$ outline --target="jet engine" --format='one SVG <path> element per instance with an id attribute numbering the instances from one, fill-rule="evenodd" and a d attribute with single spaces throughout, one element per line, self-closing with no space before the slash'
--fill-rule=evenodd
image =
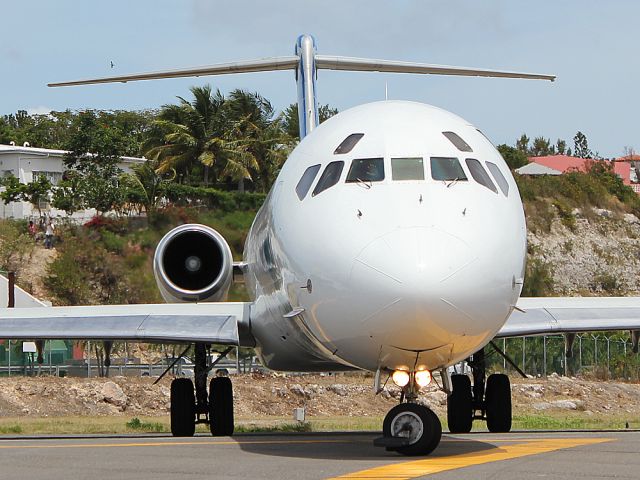
<path id="1" fill-rule="evenodd" d="M 154 273 L 158 287 L 166 302 L 225 301 L 233 276 L 233 259 L 229 245 L 218 232 L 207 226 L 196 224 L 186 224 L 175 228 L 166 234 L 158 244 L 154 257 Z"/>

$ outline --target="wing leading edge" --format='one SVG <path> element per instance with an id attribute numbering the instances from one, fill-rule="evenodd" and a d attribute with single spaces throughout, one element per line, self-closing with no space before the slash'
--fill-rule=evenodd
<path id="1" fill-rule="evenodd" d="M 25 339 L 130 340 L 128 341 L 186 343 L 197 342 L 233 345 L 240 345 L 240 332 L 242 324 L 248 325 L 250 303 L 225 303 L 122 305 L 32 308 L 0 308 L 0 338 Z"/>
<path id="2" fill-rule="evenodd" d="M 520 298 L 516 307 L 522 311 L 515 310 L 495 338 L 518 336 L 551 334 L 558 333 L 573 333 L 591 331 L 640 330 L 640 297 L 541 297 L 537 298 Z"/>

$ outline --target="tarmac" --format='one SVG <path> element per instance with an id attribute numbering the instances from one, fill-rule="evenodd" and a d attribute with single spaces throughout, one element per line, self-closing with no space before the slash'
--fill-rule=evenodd
<path id="1" fill-rule="evenodd" d="M 437 450 L 427 457 L 406 457 L 374 447 L 372 442 L 378 433 L 270 434 L 242 434 L 232 437 L 197 436 L 192 438 L 175 438 L 158 435 L 114 436 L 6 437 L 0 438 L 0 478 L 49 479 L 91 479 L 111 478 L 144 480 L 212 478 L 319 479 L 335 478 L 348 479 L 411 479 L 415 478 L 468 480 L 489 479 L 496 480 L 629 478 L 640 478 L 640 431 L 593 432 L 514 432 L 507 434 L 476 433 L 464 435 L 445 434 Z"/>

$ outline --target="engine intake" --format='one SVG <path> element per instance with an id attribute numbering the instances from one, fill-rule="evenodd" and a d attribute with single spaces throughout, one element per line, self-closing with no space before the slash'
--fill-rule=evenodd
<path id="1" fill-rule="evenodd" d="M 233 277 L 233 260 L 229 245 L 217 231 L 207 226 L 196 224 L 186 224 L 175 228 L 166 234 L 158 244 L 154 257 L 154 273 L 158 287 L 165 301 L 171 302 L 223 301 L 226 297 Z"/>

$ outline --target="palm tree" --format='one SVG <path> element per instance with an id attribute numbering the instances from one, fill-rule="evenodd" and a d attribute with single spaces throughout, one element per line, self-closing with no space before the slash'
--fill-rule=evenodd
<path id="1" fill-rule="evenodd" d="M 246 178 L 252 180 L 260 190 L 267 191 L 275 179 L 290 150 L 291 140 L 284 130 L 282 116 L 274 117 L 274 109 L 266 99 L 257 93 L 251 93 L 240 90 L 234 90 L 229 95 L 226 108 L 228 118 L 233 122 L 234 130 L 233 134 L 235 138 L 241 139 L 249 158 L 254 159 L 249 163 L 245 163 L 249 174 Z M 240 187 L 242 190 L 242 179 Z"/>
<path id="2" fill-rule="evenodd" d="M 200 164 L 204 166 L 204 183 L 208 184 L 210 167 L 217 161 L 217 156 L 225 149 L 224 124 L 221 110 L 226 100 L 219 90 L 213 95 L 211 86 L 193 87 L 189 89 L 195 98 L 190 102 L 178 96 L 180 104 L 176 105 L 167 105 L 163 106 L 155 123 L 154 130 L 145 144 L 145 155 L 158 164 L 157 171 L 161 174 L 174 171 L 183 176 L 188 175 L 194 167 Z"/>

